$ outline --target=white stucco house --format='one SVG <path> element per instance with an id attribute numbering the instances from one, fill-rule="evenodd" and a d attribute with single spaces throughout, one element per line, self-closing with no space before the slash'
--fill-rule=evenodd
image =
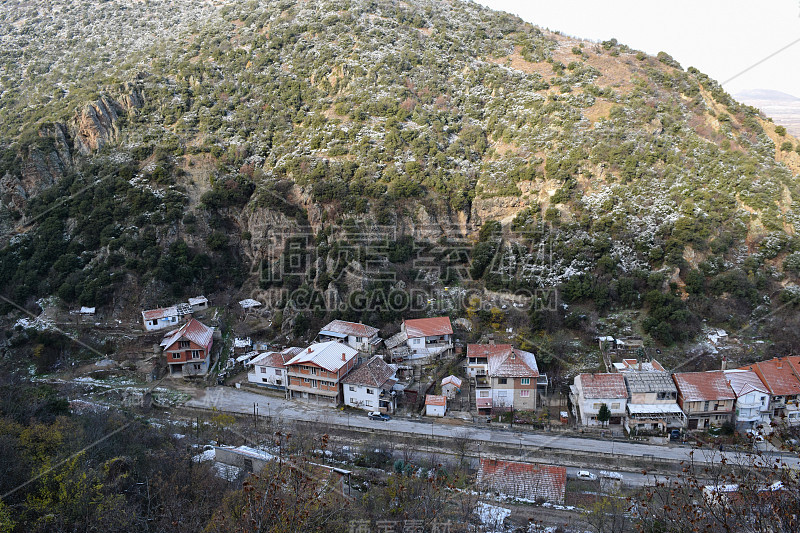
<path id="1" fill-rule="evenodd" d="M 280 351 L 274 351 L 262 353 L 250 360 L 247 364 L 252 367 L 247 376 L 248 382 L 263 386 L 280 390 L 285 390 L 287 385 L 286 364 L 293 357 L 304 350 L 298 347 L 291 347 Z"/>
<path id="2" fill-rule="evenodd" d="M 146 310 L 142 311 L 143 325 L 147 331 L 154 331 L 170 327 L 174 327 L 192 315 L 192 307 L 186 303 L 182 303 L 168 307 Z"/>
<path id="3" fill-rule="evenodd" d="M 377 347 L 382 340 L 378 335 L 379 329 L 364 324 L 344 321 L 340 320 L 334 320 L 322 328 L 318 334 L 320 342 L 335 341 L 343 343 L 359 351 L 371 354 L 374 353 Z"/>
<path id="4" fill-rule="evenodd" d="M 762 425 L 765 429 L 770 427 L 770 396 L 769 391 L 754 371 L 738 369 L 724 370 L 725 377 L 736 398 L 734 418 L 737 429 L 743 431 Z"/>
<path id="5" fill-rule="evenodd" d="M 342 380 L 343 396 L 345 405 L 369 411 L 376 411 L 389 414 L 394 413 L 396 406 L 396 391 L 392 390 L 397 383 L 395 376 L 397 369 L 392 365 L 385 363 L 381 357 L 376 355 L 346 375 Z"/>
<path id="6" fill-rule="evenodd" d="M 439 395 L 426 395 L 425 406 L 425 412 L 426 416 L 440 417 L 444 417 L 446 413 L 446 397 Z"/>

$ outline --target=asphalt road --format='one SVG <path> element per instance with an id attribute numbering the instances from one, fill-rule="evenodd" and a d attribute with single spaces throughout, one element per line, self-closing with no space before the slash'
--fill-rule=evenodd
<path id="1" fill-rule="evenodd" d="M 524 460 L 525 456 L 540 453 L 549 448 L 572 451 L 585 454 L 590 465 L 592 454 L 601 453 L 633 457 L 654 457 L 678 462 L 691 460 L 694 449 L 694 462 L 718 463 L 723 455 L 730 462 L 740 463 L 746 459 L 741 453 L 708 448 L 699 449 L 681 445 L 656 445 L 630 442 L 571 437 L 545 432 L 518 432 L 498 427 L 442 424 L 432 420 L 393 419 L 389 421 L 369 420 L 365 414 L 352 414 L 309 402 L 272 397 L 228 387 L 212 387 L 200 392 L 185 404 L 189 407 L 212 409 L 252 415 L 256 403 L 258 415 L 290 420 L 315 421 L 324 425 L 330 424 L 384 430 L 442 437 L 466 437 L 478 442 L 496 442 L 520 446 L 520 459 Z M 792 468 L 800 470 L 800 459 L 796 456 L 783 455 L 783 461 Z"/>

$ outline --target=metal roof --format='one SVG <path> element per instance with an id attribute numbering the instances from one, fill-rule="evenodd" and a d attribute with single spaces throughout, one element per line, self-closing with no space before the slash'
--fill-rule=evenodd
<path id="1" fill-rule="evenodd" d="M 450 375 L 442 379 L 441 383 L 442 387 L 448 384 L 453 384 L 455 387 L 460 388 L 462 384 L 462 380 L 454 375 Z"/>
<path id="2" fill-rule="evenodd" d="M 352 359 L 357 356 L 358 352 L 349 346 L 335 341 L 313 344 L 286 362 L 286 366 L 295 365 L 312 364 L 333 372 L 337 371 L 344 366 Z"/>
<path id="3" fill-rule="evenodd" d="M 729 385 L 736 396 L 738 398 L 752 392 L 760 392 L 765 394 L 769 394 L 769 390 L 754 371 L 736 369 L 723 371 Z"/>
<path id="4" fill-rule="evenodd" d="M 379 332 L 380 329 L 360 323 L 349 322 L 340 320 L 334 320 L 320 330 L 320 334 L 333 336 L 348 335 L 360 337 L 371 337 L 375 335 Z"/>
<path id="5" fill-rule="evenodd" d="M 677 387 L 669 374 L 662 372 L 628 372 L 623 374 L 630 393 L 668 392 L 677 392 Z"/>
<path id="6" fill-rule="evenodd" d="M 627 406 L 628 412 L 632 414 L 682 414 L 683 412 L 681 408 L 676 404 L 634 404 L 628 403 Z"/>

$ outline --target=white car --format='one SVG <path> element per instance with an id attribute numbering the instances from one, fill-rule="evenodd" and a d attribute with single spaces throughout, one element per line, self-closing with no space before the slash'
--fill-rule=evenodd
<path id="1" fill-rule="evenodd" d="M 588 480 L 592 480 L 592 481 L 597 479 L 597 476 L 589 471 L 582 470 L 577 472 L 577 478 L 579 479 Z"/>

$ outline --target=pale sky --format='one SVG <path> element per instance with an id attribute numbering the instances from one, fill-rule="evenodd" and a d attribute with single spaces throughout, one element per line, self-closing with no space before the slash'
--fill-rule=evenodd
<path id="1" fill-rule="evenodd" d="M 547 0 L 477 0 L 481 5 L 515 14 L 536 25 L 577 37 L 598 41 L 614 37 L 621 43 L 653 55 L 661 51 L 669 53 L 685 68 L 693 66 L 720 82 L 724 82 L 725 89 L 732 94 L 748 89 L 773 89 L 800 97 L 800 0 L 676 0 L 655 2 L 651 0 Z M 768 59 L 770 55 L 794 42 L 791 46 Z M 761 64 L 742 74 L 744 70 L 763 60 Z"/>

